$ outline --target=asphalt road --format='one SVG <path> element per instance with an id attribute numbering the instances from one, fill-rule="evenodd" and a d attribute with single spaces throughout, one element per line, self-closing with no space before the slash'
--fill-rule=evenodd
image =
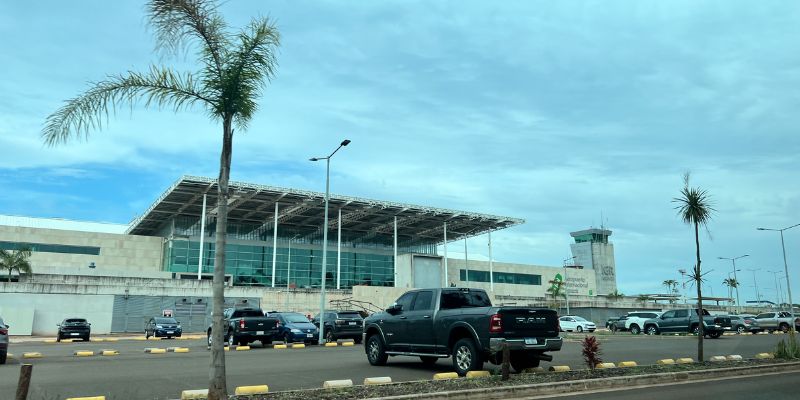
<path id="1" fill-rule="evenodd" d="M 23 352 L 41 352 L 44 358 L 21 360 L 34 365 L 30 400 L 53 400 L 71 397 L 106 395 L 108 399 L 159 399 L 178 398 L 182 390 L 207 388 L 209 356 L 204 340 L 128 341 L 112 343 L 66 343 L 50 344 L 39 342 L 11 344 L 10 352 L 18 357 L 0 368 L 0 399 L 15 392 L 19 371 L 20 357 Z M 425 367 L 414 357 L 393 357 L 387 367 L 373 367 L 368 364 L 362 346 L 328 348 L 315 346 L 299 349 L 279 350 L 254 346 L 251 351 L 226 352 L 228 383 L 230 392 L 237 386 L 268 384 L 271 391 L 321 387 L 325 380 L 350 379 L 359 384 L 366 377 L 391 376 L 394 381 L 429 379 L 434 373 L 451 371 L 451 359 L 442 359 L 431 367 Z M 635 361 L 640 364 L 652 364 L 661 358 L 696 357 L 697 339 L 693 337 L 632 336 L 627 333 L 614 336 L 599 336 L 604 362 Z M 706 356 L 739 354 L 746 358 L 761 352 L 771 351 L 783 335 L 759 335 L 755 336 L 728 336 L 715 340 L 705 340 Z M 574 368 L 583 368 L 580 345 L 577 340 L 568 340 L 560 352 L 554 353 L 554 365 L 568 365 Z M 190 353 L 145 354 L 144 347 L 189 346 Z M 74 357 L 75 350 L 92 350 L 96 352 L 102 349 L 116 349 L 121 355 L 110 357 Z M 496 367 L 487 363 L 486 368 Z M 551 364 L 542 363 L 545 368 Z"/>
<path id="2" fill-rule="evenodd" d="M 773 400 L 796 399 L 797 384 L 800 380 L 800 372 L 793 372 L 779 374 L 763 375 L 743 378 L 739 377 L 688 383 L 652 386 L 644 388 L 604 391 L 585 392 L 578 394 L 566 396 L 562 395 L 550 397 L 536 397 L 540 399 L 576 400 L 590 398 L 594 400 L 669 400 L 694 398 L 713 399 L 736 400 L 768 399 Z"/>

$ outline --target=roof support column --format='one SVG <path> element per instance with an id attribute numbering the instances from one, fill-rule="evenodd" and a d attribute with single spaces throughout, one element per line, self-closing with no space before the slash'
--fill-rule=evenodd
<path id="1" fill-rule="evenodd" d="M 467 242 L 467 238 L 465 235 L 464 240 L 464 248 L 465 254 L 464 252 L 465 270 L 465 280 L 467 283 L 467 287 L 469 282 L 469 278 L 468 274 L 469 272 L 468 265 L 468 255 Z"/>
<path id="2" fill-rule="evenodd" d="M 493 267 L 492 250 L 491 229 L 488 233 L 488 245 L 489 259 L 490 287 L 490 291 L 493 292 L 494 291 L 493 276 Z"/>
<path id="3" fill-rule="evenodd" d="M 277 201 L 275 204 L 274 218 L 273 241 L 272 267 L 272 278 L 271 287 L 275 288 L 276 282 L 276 271 L 277 249 L 277 243 L 278 221 L 279 204 Z M 288 275 L 287 278 L 288 281 Z"/>
<path id="4" fill-rule="evenodd" d="M 198 268 L 198 275 L 197 279 L 201 281 L 202 269 L 203 265 L 204 247 L 205 228 L 206 216 L 206 212 L 207 196 L 204 192 L 203 197 L 203 202 L 201 214 L 201 221 L 200 244 Z"/>
<path id="5" fill-rule="evenodd" d="M 448 281 L 449 280 L 448 275 L 447 251 L 447 224 L 445 221 L 443 226 L 444 238 L 444 277 L 442 287 L 447 287 L 449 286 Z"/>
<path id="6" fill-rule="evenodd" d="M 397 216 L 394 216 L 393 244 L 393 251 L 394 249 L 393 258 L 394 282 L 394 287 L 398 287 L 397 277 L 398 275 L 397 266 L 398 248 L 397 225 Z"/>
<path id="7" fill-rule="evenodd" d="M 341 217 L 341 207 L 338 211 L 338 230 L 337 237 L 338 235 L 337 244 L 337 278 L 336 282 L 337 282 L 336 286 L 337 290 L 342 288 L 340 287 L 341 280 Z"/>

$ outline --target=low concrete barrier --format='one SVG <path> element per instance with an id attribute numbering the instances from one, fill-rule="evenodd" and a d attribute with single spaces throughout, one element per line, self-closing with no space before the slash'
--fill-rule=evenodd
<path id="1" fill-rule="evenodd" d="M 542 367 L 537 367 L 533 368 L 527 368 L 522 371 L 524 373 L 541 373 L 545 372 L 544 368 Z"/>
<path id="2" fill-rule="evenodd" d="M 605 369 L 616 368 L 616 366 L 614 363 L 610 362 L 607 362 L 603 363 L 598 363 L 595 367 L 595 368 L 600 369 Z"/>
<path id="3" fill-rule="evenodd" d="M 727 360 L 725 356 L 713 356 L 709 358 L 710 363 L 711 362 L 722 362 Z"/>
<path id="4" fill-rule="evenodd" d="M 550 366 L 549 369 L 550 372 L 566 372 L 571 370 L 569 366 Z"/>
<path id="5" fill-rule="evenodd" d="M 302 343 L 294 343 L 296 344 L 292 344 L 291 348 L 294 349 L 299 349 L 307 347 Z"/>
<path id="6" fill-rule="evenodd" d="M 289 347 L 285 344 L 277 344 L 273 346 L 273 349 L 286 349 Z"/>
<path id="7" fill-rule="evenodd" d="M 146 340 L 154 341 L 158 341 L 163 339 L 162 338 L 153 336 L 154 337 L 146 338 Z"/>
<path id="8" fill-rule="evenodd" d="M 90 341 L 93 342 L 103 342 L 106 340 L 102 338 L 91 338 Z"/>
<path id="9" fill-rule="evenodd" d="M 363 384 L 366 385 L 379 385 L 392 383 L 392 381 L 391 377 L 386 376 L 388 377 L 371 377 L 365 378 Z"/>
<path id="10" fill-rule="evenodd" d="M 198 389 L 196 390 L 185 390 L 181 392 L 181 400 L 204 400 L 208 398 L 208 389 Z"/>
<path id="11" fill-rule="evenodd" d="M 757 359 L 774 359 L 774 355 L 771 353 L 759 353 L 754 357 Z"/>
<path id="12" fill-rule="evenodd" d="M 106 350 L 101 350 L 101 353 L 99 353 L 103 356 L 114 356 L 119 355 L 119 352 L 115 350 L 109 349 L 104 349 Z"/>
<path id="13" fill-rule="evenodd" d="M 657 361 L 657 365 L 673 365 L 675 364 L 675 360 L 671 359 L 662 359 Z"/>
<path id="14" fill-rule="evenodd" d="M 343 342 L 342 341 L 341 346 L 346 347 L 354 346 L 354 342 L 350 341 L 346 341 L 348 342 Z"/>
<path id="15" fill-rule="evenodd" d="M 729 361 L 742 361 L 743 359 L 741 355 L 729 355 L 725 358 Z"/>
<path id="16" fill-rule="evenodd" d="M 619 362 L 617 365 L 618 367 L 623 368 L 636 367 L 637 365 L 638 364 L 634 361 L 622 361 L 624 362 Z"/>
<path id="17" fill-rule="evenodd" d="M 332 388 L 336 388 L 349 387 L 353 386 L 353 384 L 352 380 L 348 379 L 344 380 L 333 380 L 325 381 L 323 384 L 323 388 L 327 389 Z"/>
<path id="18" fill-rule="evenodd" d="M 33 358 L 41 358 L 44 356 L 39 352 L 27 352 L 22 354 L 22 358 L 28 358 L 26 359 Z"/>
<path id="19" fill-rule="evenodd" d="M 56 339 L 46 339 L 45 338 L 44 343 L 57 343 Z"/>
<path id="20" fill-rule="evenodd" d="M 338 345 L 338 343 L 334 342 L 328 342 L 323 345 L 326 347 L 337 347 Z"/>
<path id="21" fill-rule="evenodd" d="M 247 351 L 251 350 L 251 347 L 249 346 L 236 346 L 235 350 L 238 351 Z"/>
<path id="22" fill-rule="evenodd" d="M 438 373 L 433 375 L 433 380 L 444 380 L 455 379 L 459 378 L 458 374 L 455 372 L 447 372 L 445 373 Z"/>
<path id="23" fill-rule="evenodd" d="M 686 357 L 688 358 L 679 358 L 676 360 L 676 364 L 687 364 L 694 363 L 694 360 L 691 358 Z"/>
<path id="24" fill-rule="evenodd" d="M 68 398 L 65 400 L 106 400 L 106 397 L 104 396 L 94 396 L 92 397 L 76 397 Z"/>
<path id="25" fill-rule="evenodd" d="M 491 376 L 490 372 L 485 370 L 480 370 L 482 371 L 471 371 L 467 372 L 466 377 L 466 378 L 471 379 L 478 378 L 482 378 Z"/>
<path id="26" fill-rule="evenodd" d="M 268 385 L 258 385 L 254 386 L 242 386 L 236 387 L 235 391 L 235 395 L 251 395 L 264 394 L 268 394 L 269 390 Z"/>
<path id="27" fill-rule="evenodd" d="M 146 353 L 155 354 L 164 354 L 167 352 L 166 349 L 162 348 L 147 348 L 143 351 Z"/>
<path id="28" fill-rule="evenodd" d="M 74 351 L 73 355 L 79 357 L 89 357 L 94 355 L 94 352 L 92 351 Z"/>
<path id="29" fill-rule="evenodd" d="M 117 342 L 120 340 L 117 338 L 105 338 L 104 340 L 107 342 Z"/>

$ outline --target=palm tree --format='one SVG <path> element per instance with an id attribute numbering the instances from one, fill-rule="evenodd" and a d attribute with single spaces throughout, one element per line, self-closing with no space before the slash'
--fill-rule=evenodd
<path id="1" fill-rule="evenodd" d="M 559 275 L 554 279 L 547 282 L 551 284 L 550 288 L 545 291 L 552 296 L 554 302 L 555 308 L 559 307 L 558 299 L 564 297 L 562 298 L 566 298 L 565 292 L 562 290 L 564 287 L 564 282 Z"/>
<path id="2" fill-rule="evenodd" d="M 679 197 L 673 199 L 673 202 L 678 203 L 677 209 L 679 217 L 687 224 L 694 227 L 694 232 L 696 252 L 696 263 L 690 277 L 696 282 L 698 302 L 697 309 L 700 320 L 698 338 L 698 360 L 702 362 L 704 360 L 703 353 L 703 347 L 704 329 L 702 321 L 703 316 L 702 293 L 702 281 L 699 234 L 699 226 L 703 226 L 707 228 L 707 224 L 711 218 L 711 214 L 715 211 L 713 207 L 708 194 L 704 189 L 689 187 L 690 173 L 684 174 L 684 186 L 680 193 Z"/>
<path id="3" fill-rule="evenodd" d="M 619 292 L 618 290 L 614 290 L 616 291 L 606 294 L 605 296 L 608 300 L 613 301 L 617 301 L 623 298 L 624 294 Z"/>
<path id="4" fill-rule="evenodd" d="M 32 252 L 30 248 L 24 247 L 12 251 L 4 250 L 0 250 L 0 270 L 8 270 L 8 282 L 11 282 L 12 271 L 16 270 L 21 275 L 32 275 L 32 267 L 29 261 Z"/>
<path id="5" fill-rule="evenodd" d="M 651 299 L 651 297 L 647 295 L 643 294 L 641 294 L 637 296 L 637 301 L 641 302 L 644 305 L 647 301 Z"/>
<path id="6" fill-rule="evenodd" d="M 728 278 L 724 280 L 723 281 L 723 285 L 728 286 L 728 293 L 729 299 L 732 299 L 733 295 L 732 291 L 739 286 L 739 284 L 737 280 L 733 278 Z"/>
<path id="7" fill-rule="evenodd" d="M 276 67 L 275 51 L 279 43 L 279 32 L 268 18 L 253 18 L 247 27 L 237 32 L 230 32 L 213 0 L 150 0 L 146 5 L 149 23 L 154 29 L 158 48 L 181 54 L 185 48 L 196 48 L 201 69 L 194 73 L 180 73 L 168 68 L 154 65 L 147 72 L 133 72 L 112 76 L 95 84 L 84 93 L 67 101 L 65 105 L 48 117 L 42 135 L 46 145 L 56 145 L 75 138 L 87 137 L 91 129 L 100 127 L 107 119 L 109 111 L 114 112 L 121 104 L 143 102 L 145 106 L 180 110 L 199 105 L 214 120 L 222 124 L 222 144 L 217 191 L 216 248 L 213 284 L 211 375 L 209 385 L 209 399 L 215 400 L 227 398 L 222 326 L 223 318 L 225 249 L 229 192 L 228 194 L 234 127 L 244 131 L 258 107 L 257 99 L 265 85 L 274 75 Z"/>
<path id="8" fill-rule="evenodd" d="M 677 292 L 676 288 L 678 284 L 677 280 L 670 279 L 662 282 L 662 285 L 666 287 L 670 293 L 671 294 L 673 294 Z M 675 302 L 675 299 L 672 298 L 668 301 L 672 304 L 676 303 Z"/>

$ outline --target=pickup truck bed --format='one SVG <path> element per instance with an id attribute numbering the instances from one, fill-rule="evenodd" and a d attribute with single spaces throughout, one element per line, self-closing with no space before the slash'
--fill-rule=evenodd
<path id="1" fill-rule="evenodd" d="M 279 340 L 279 320 L 275 317 L 266 317 L 261 309 L 253 308 L 242 308 L 240 309 L 226 309 L 224 312 L 224 320 L 223 325 L 225 326 L 224 339 L 229 346 L 243 345 L 243 346 L 255 341 L 259 341 L 263 344 L 269 344 L 274 340 Z M 207 331 L 208 344 L 211 345 L 212 337 L 212 329 L 210 325 Z"/>

